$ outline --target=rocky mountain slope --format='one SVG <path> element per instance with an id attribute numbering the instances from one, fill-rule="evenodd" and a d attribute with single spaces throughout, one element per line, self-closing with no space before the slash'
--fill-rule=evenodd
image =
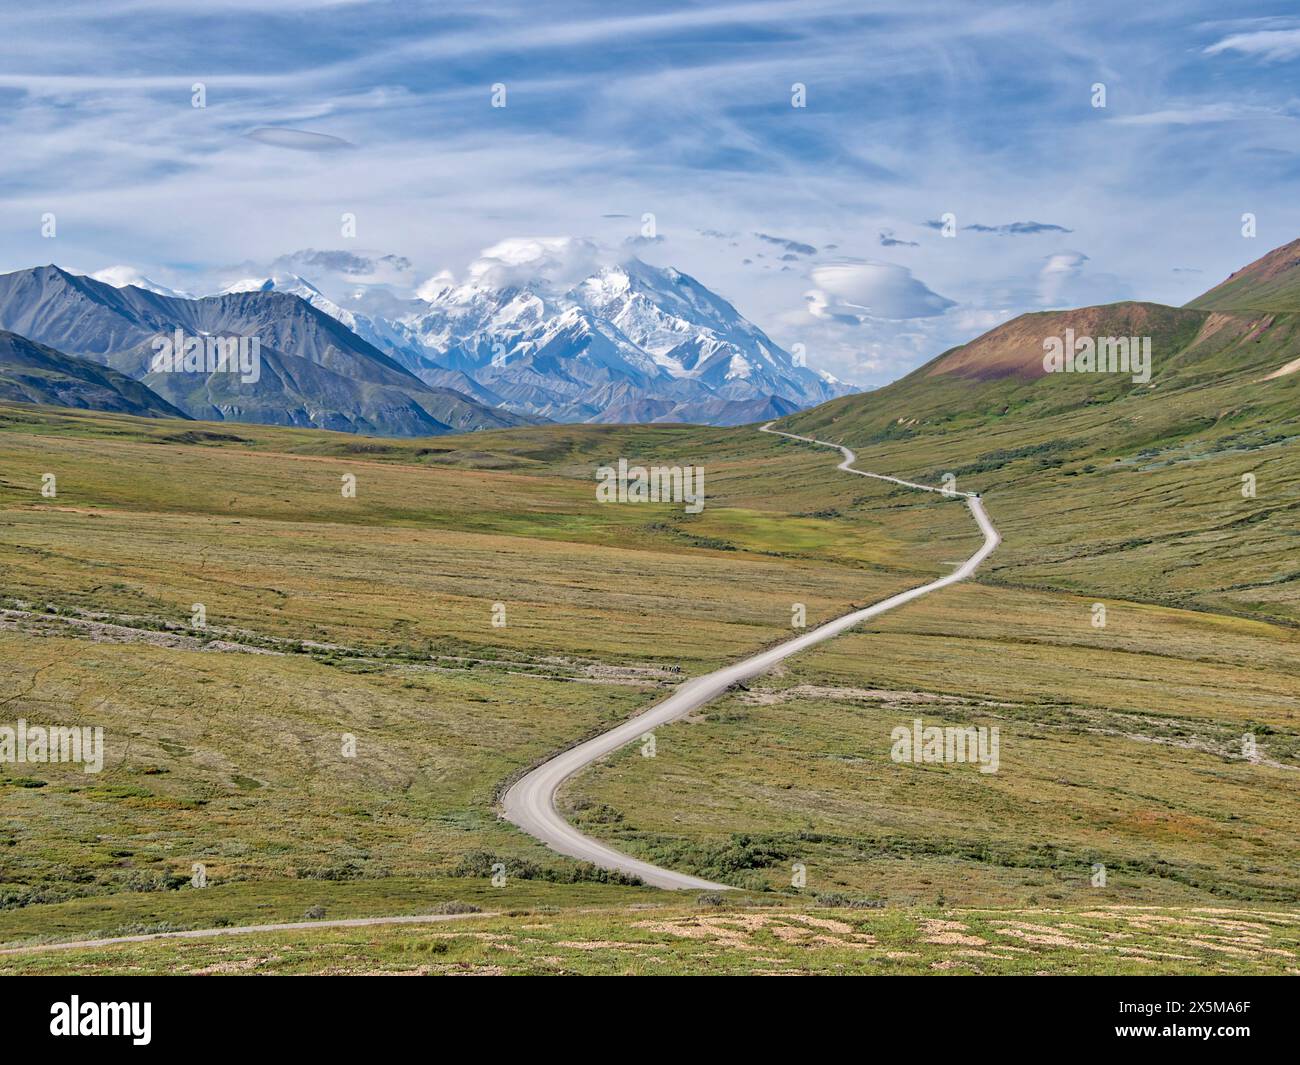
<path id="1" fill-rule="evenodd" d="M 85 359 L 75 358 L 11 332 L 0 331 L 0 396 L 2 400 L 114 412 L 150 417 L 186 418 L 185 414 L 142 384 L 118 372 Z"/>
<path id="2" fill-rule="evenodd" d="M 200 299 L 173 297 L 128 285 L 120 288 L 49 266 L 0 275 L 0 328 L 112 369 L 140 381 L 189 416 L 204 419 L 305 426 L 382 435 L 423 435 L 508 427 L 532 420 L 492 408 L 458 392 L 425 383 L 335 319 L 296 296 L 273 292 L 238 292 Z M 229 372 L 156 372 L 152 368 L 159 338 L 174 338 L 178 329 L 184 337 L 258 340 L 257 376 Z"/>

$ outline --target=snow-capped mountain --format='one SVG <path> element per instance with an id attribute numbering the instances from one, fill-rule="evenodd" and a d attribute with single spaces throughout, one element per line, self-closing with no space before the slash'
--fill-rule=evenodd
<path id="1" fill-rule="evenodd" d="M 827 374 L 804 367 L 726 301 L 680 270 L 657 268 L 635 259 L 601 267 L 572 285 L 558 286 L 542 279 L 499 278 L 483 271 L 465 283 L 427 287 L 422 300 L 391 301 L 377 314 L 371 294 L 361 293 L 350 308 L 336 306 L 301 278 L 269 279 L 261 284 L 300 295 L 336 318 L 431 385 L 456 389 L 515 412 L 564 421 L 694 421 L 728 425 L 753 420 L 753 411 L 800 409 L 855 390 Z"/>
<path id="2" fill-rule="evenodd" d="M 192 298 L 189 294 L 157 283 L 145 276 L 132 266 L 116 265 L 105 268 L 87 276 L 110 285 L 115 288 L 135 287 L 157 294 L 177 298 Z"/>
<path id="3" fill-rule="evenodd" d="M 364 340 L 392 356 L 408 370 L 420 370 L 418 376 L 433 387 L 451 389 L 491 407 L 506 408 L 502 398 L 458 370 L 440 368 L 428 360 L 424 349 L 414 337 L 406 321 L 419 317 L 428 306 L 421 300 L 396 298 L 384 287 L 355 289 L 350 293 L 353 303 L 371 308 L 371 313 L 346 309 L 325 295 L 311 282 L 296 274 L 276 274 L 265 277 L 244 278 L 227 286 L 216 295 L 277 292 L 297 296 L 321 312 L 335 319 Z"/>
<path id="4" fill-rule="evenodd" d="M 352 329 L 351 315 L 325 296 L 317 287 L 300 276 L 280 274 L 262 278 L 247 278 L 226 286 L 217 295 L 226 295 L 253 292 L 280 292 L 298 296 L 313 306 Z"/>
<path id="5" fill-rule="evenodd" d="M 368 353 L 348 365 L 363 392 L 373 374 L 399 372 L 409 383 L 494 411 L 469 415 L 457 409 L 451 426 L 552 420 L 572 422 L 695 422 L 730 426 L 786 414 L 856 390 L 799 363 L 725 300 L 685 273 L 632 259 L 610 264 L 591 243 L 568 238 L 502 241 L 469 266 L 466 280 L 458 283 L 447 275 L 426 283 L 415 297 L 401 296 L 384 284 L 341 285 L 329 295 L 296 272 L 247 277 L 202 300 L 174 292 L 121 265 L 100 272 L 106 287 L 92 288 L 61 271 L 33 271 L 20 299 L 16 275 L 7 276 L 13 297 L 0 315 L 0 327 L 35 329 L 30 338 L 77 355 L 91 354 L 136 377 L 146 372 L 134 346 L 146 339 L 132 315 L 186 322 L 216 307 L 236 316 L 239 333 L 253 320 L 280 344 L 281 353 L 320 362 L 321 354 L 302 338 L 317 329 L 313 318 L 293 327 L 303 303 L 340 333 L 339 348 Z M 429 431 L 421 424 L 351 407 L 339 397 L 352 385 L 333 381 L 329 403 L 307 394 L 282 397 L 291 422 L 393 432 Z M 193 415 L 277 421 L 276 396 L 262 395 L 254 413 L 247 396 L 206 399 L 171 394 L 177 382 L 158 382 L 167 399 Z M 97 314 L 75 316 L 65 331 L 27 313 L 32 299 L 63 312 L 76 301 L 95 303 Z M 131 329 L 101 311 L 130 304 Z M 385 356 L 390 368 L 380 373 L 374 360 Z"/>

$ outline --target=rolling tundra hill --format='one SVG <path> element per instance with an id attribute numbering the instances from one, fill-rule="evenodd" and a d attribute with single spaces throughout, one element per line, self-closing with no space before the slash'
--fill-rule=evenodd
<path id="1" fill-rule="evenodd" d="M 843 397 L 791 417 L 806 428 L 818 425 L 853 431 L 857 440 L 961 432 L 977 427 L 1057 415 L 1088 407 L 1109 408 L 1113 414 L 1133 412 L 1132 404 L 1161 400 L 1189 388 L 1218 387 L 1268 378 L 1300 354 L 1299 316 L 1263 311 L 1224 312 L 1127 302 L 1065 311 L 1034 312 L 1021 315 L 966 344 L 949 350 L 896 382 L 866 394 Z M 1045 373 L 1044 340 L 1067 337 L 1070 330 L 1077 337 L 1150 337 L 1150 381 L 1135 381 L 1132 373 Z M 1252 394 L 1252 404 L 1271 404 L 1268 389 Z"/>
<path id="2" fill-rule="evenodd" d="M 1220 311 L 1300 311 L 1300 238 L 1277 248 L 1231 275 L 1221 283 L 1190 302 L 1188 307 Z"/>
<path id="3" fill-rule="evenodd" d="M 1292 362 L 1300 352 L 1300 239 L 1272 251 L 1181 308 L 1139 301 L 1023 314 L 958 347 L 950 349 L 894 383 L 868 393 L 842 397 L 792 417 L 791 425 L 834 427 L 859 439 L 948 433 L 1020 418 L 1050 416 L 1086 407 L 1112 407 L 1112 413 L 1131 414 L 1136 403 L 1155 402 L 1187 389 L 1209 389 L 1276 380 L 1295 372 Z M 1044 368 L 1045 340 L 1067 337 L 1067 331 L 1078 337 L 1150 337 L 1152 355 L 1150 380 L 1138 382 L 1126 373 L 1047 373 Z M 1270 408 L 1283 390 L 1265 387 L 1248 392 L 1251 408 Z"/>
<path id="4" fill-rule="evenodd" d="M 1291 244 L 1264 257 L 1185 308 L 1129 303 L 1021 315 L 873 393 L 844 397 L 780 421 L 781 429 L 848 444 L 868 467 L 935 482 L 949 472 L 961 487 L 985 492 L 1006 541 L 989 566 L 986 579 L 1110 592 L 1119 596 L 1300 621 L 1300 572 L 1296 565 L 1296 520 L 1300 498 L 1300 313 L 1288 310 L 1288 293 L 1300 284 L 1300 265 Z M 1043 373 L 1044 339 L 1064 336 L 1069 328 L 1078 336 L 1150 336 L 1152 355 L 1150 380 L 1142 383 L 1123 373 Z"/>

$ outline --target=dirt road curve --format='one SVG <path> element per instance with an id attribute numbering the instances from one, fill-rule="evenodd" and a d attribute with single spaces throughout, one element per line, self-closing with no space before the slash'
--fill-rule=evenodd
<path id="1" fill-rule="evenodd" d="M 887 611 L 971 576 L 1001 541 L 977 494 L 956 492 L 854 469 L 855 454 L 846 447 L 770 429 L 770 422 L 760 430 L 822 446 L 837 448 L 845 456 L 838 469 L 924 491 L 962 496 L 985 538 L 980 548 L 951 574 L 857 610 L 734 664 L 682 683 L 669 698 L 605 733 L 565 751 L 527 773 L 503 795 L 503 816 L 557 852 L 607 868 L 638 876 L 647 884 L 670 889 L 727 889 L 722 885 L 659 867 L 624 854 L 579 832 L 560 815 L 555 804 L 556 793 L 564 781 L 590 764 L 664 724 L 680 718 L 717 697 L 730 686 L 764 672 L 786 658 Z"/>

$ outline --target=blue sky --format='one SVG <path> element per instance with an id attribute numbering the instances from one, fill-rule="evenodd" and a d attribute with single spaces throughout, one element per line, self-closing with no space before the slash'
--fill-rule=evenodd
<path id="1" fill-rule="evenodd" d="M 1274 5 L 1198 3 L 844 3 L 828 0 L 643 5 L 632 15 L 609 3 L 339 3 L 121 0 L 7 7 L 0 82 L 0 270 L 52 262 L 89 273 L 119 264 L 186 291 L 204 293 L 238 276 L 292 267 L 341 300 L 358 284 L 386 284 L 405 294 L 440 272 L 462 279 L 483 250 L 509 238 L 571 236 L 691 273 L 788 346 L 804 343 L 809 363 L 860 385 L 878 385 L 1021 311 L 1133 298 L 1182 303 L 1271 248 L 1300 236 L 1299 18 Z M 643 215 L 654 214 L 656 240 L 640 238 Z M 793 84 L 806 85 L 807 107 L 791 107 Z M 956 217 L 955 238 L 934 227 L 946 213 Z M 1255 239 L 1240 234 L 1246 212 L 1258 217 Z M 191 106 L 194 82 L 206 86 L 206 108 Z M 342 214 L 356 216 L 356 237 L 341 236 Z M 57 236 L 40 235 L 45 212 L 57 217 Z M 506 85 L 506 107 L 491 107 L 495 83 Z M 1105 84 L 1106 107 L 1092 107 L 1095 83 Z"/>

